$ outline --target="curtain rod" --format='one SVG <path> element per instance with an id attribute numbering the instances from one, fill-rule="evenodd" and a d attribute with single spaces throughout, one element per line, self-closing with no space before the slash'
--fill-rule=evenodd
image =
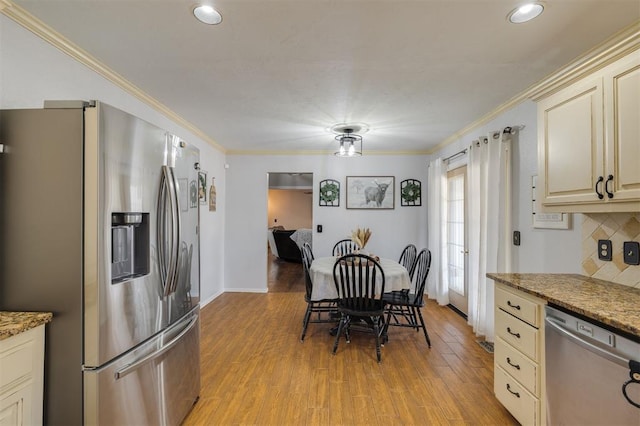
<path id="1" fill-rule="evenodd" d="M 445 158 L 442 160 L 443 162 L 448 161 L 455 157 L 466 154 L 468 150 L 466 149 L 464 149 L 450 156 Z"/>

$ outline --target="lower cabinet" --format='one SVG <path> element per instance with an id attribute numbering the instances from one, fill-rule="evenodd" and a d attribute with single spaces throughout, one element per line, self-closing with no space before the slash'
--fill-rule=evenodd
<path id="1" fill-rule="evenodd" d="M 495 295 L 495 329 L 494 358 L 494 392 L 497 398 L 522 425 L 545 425 L 544 386 L 544 301 L 496 282 Z"/>
<path id="2" fill-rule="evenodd" d="M 0 401 L 0 426 L 11 425 L 40 425 L 43 421 L 43 385 L 44 363 L 44 324 L 32 329 L 0 341 Z"/>

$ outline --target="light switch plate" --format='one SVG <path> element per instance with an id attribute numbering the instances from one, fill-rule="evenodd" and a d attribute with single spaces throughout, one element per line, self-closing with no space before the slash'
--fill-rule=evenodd
<path id="1" fill-rule="evenodd" d="M 625 263 L 631 265 L 640 265 L 640 243 L 633 241 L 624 242 L 623 247 L 624 254 L 623 258 Z"/>

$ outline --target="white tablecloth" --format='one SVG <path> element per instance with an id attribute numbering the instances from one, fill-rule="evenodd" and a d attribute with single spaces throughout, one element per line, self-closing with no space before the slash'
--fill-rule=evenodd
<path id="1" fill-rule="evenodd" d="M 333 268 L 338 257 L 325 257 L 315 259 L 312 264 L 310 270 L 310 277 L 313 284 L 312 300 L 330 299 L 337 298 L 337 294 L 333 277 Z M 410 278 L 407 270 L 401 265 L 397 261 L 383 258 L 379 262 L 384 272 L 385 278 L 385 292 L 410 288 Z"/>
<path id="2" fill-rule="evenodd" d="M 290 238 L 297 244 L 300 249 L 305 242 L 309 244 L 312 249 L 312 229 L 307 229 L 302 228 L 297 230 L 292 234 L 291 233 Z"/>

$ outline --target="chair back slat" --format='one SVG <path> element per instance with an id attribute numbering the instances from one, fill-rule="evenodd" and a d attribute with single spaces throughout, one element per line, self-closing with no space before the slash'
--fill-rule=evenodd
<path id="1" fill-rule="evenodd" d="M 382 308 L 381 302 L 385 286 L 385 279 L 383 270 L 379 263 L 372 258 L 365 255 L 352 253 L 339 258 L 334 265 L 333 273 L 336 290 L 343 306 L 356 311 L 370 311 Z"/>
<path id="2" fill-rule="evenodd" d="M 423 249 L 417 256 L 415 264 L 415 273 L 414 292 L 414 304 L 421 305 L 423 304 L 423 299 L 426 282 L 430 270 L 431 262 L 431 252 L 427 249 Z"/>
<path id="3" fill-rule="evenodd" d="M 417 255 L 417 249 L 415 245 L 409 243 L 403 250 L 399 259 L 399 263 L 406 268 L 409 273 L 410 278 L 413 279 L 414 274 L 415 270 Z"/>
<path id="4" fill-rule="evenodd" d="M 310 268 L 313 261 L 314 257 L 312 250 L 309 243 L 304 242 L 301 248 L 301 253 L 303 266 L 305 277 L 305 294 L 308 300 L 310 299 L 312 294 L 313 286 L 310 276 Z"/>
<path id="5" fill-rule="evenodd" d="M 360 248 L 353 240 L 349 239 L 344 239 L 337 242 L 334 246 L 332 252 L 332 256 L 343 256 L 354 252 Z"/>

